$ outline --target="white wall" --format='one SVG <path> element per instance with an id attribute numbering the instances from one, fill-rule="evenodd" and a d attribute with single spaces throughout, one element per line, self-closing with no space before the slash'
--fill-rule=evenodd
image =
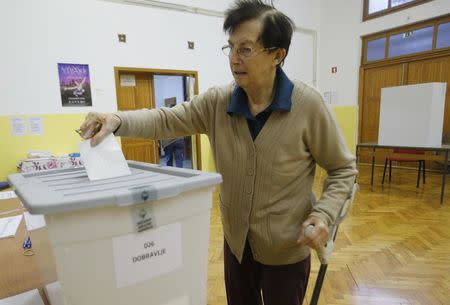
<path id="1" fill-rule="evenodd" d="M 3 71 L 0 90 L 7 93 L 2 98 L 1 114 L 12 115 L 34 113 L 74 113 L 94 110 L 107 112 L 116 110 L 115 84 L 113 66 L 190 70 L 199 70 L 199 85 L 201 91 L 214 84 L 228 83 L 232 79 L 227 67 L 227 58 L 221 53 L 221 47 L 226 39 L 221 29 L 222 18 L 197 15 L 172 11 L 90 0 L 73 1 L 65 0 L 20 0 L 0 2 L 0 26 L 11 30 L 4 32 L 5 47 L 0 48 L 0 65 Z M 61 107 L 57 68 L 57 62 L 89 64 L 92 86 L 93 108 Z M 120 44 L 117 39 L 117 33 L 127 33 L 127 44 Z M 187 40 L 195 41 L 195 49 L 190 51 L 187 47 Z"/>
<path id="2" fill-rule="evenodd" d="M 0 92 L 4 93 L 1 100 L 0 115 L 40 114 L 49 113 L 77 113 L 95 110 L 105 112 L 115 111 L 117 107 L 113 66 L 171 69 L 194 70 L 199 71 L 199 87 L 201 92 L 213 85 L 229 83 L 232 79 L 226 58 L 221 51 L 221 47 L 227 39 L 222 30 L 223 18 L 132 5 L 128 5 L 96 0 L 16 0 L 0 2 L 0 28 L 5 29 L 2 33 L 3 44 L 0 50 L 0 66 L 2 70 L 0 81 Z M 89 64 L 92 88 L 93 107 L 62 107 L 61 102 L 57 69 L 57 63 L 72 63 Z M 309 82 L 312 77 L 312 48 L 311 37 L 302 33 L 296 33 L 292 49 L 285 67 L 291 77 L 305 79 Z M 288 0 L 279 0 L 274 3 L 295 20 L 298 26 L 310 27 L 318 24 L 318 6 L 316 1 L 306 0 L 293 3 Z M 172 2 L 223 11 L 233 1 L 229 0 L 216 1 L 195 0 L 173 0 Z M 117 41 L 117 33 L 126 33 L 128 43 L 122 44 Z M 190 51 L 187 47 L 187 40 L 195 41 L 195 49 Z"/>
<path id="3" fill-rule="evenodd" d="M 321 0 L 320 16 L 319 51 L 319 86 L 322 91 L 336 91 L 338 95 L 339 105 L 358 105 L 358 89 L 359 69 L 361 61 L 361 36 L 393 28 L 450 13 L 450 0 L 436 0 L 404 10 L 378 18 L 362 22 L 362 6 L 363 0 Z M 339 71 L 335 74 L 331 74 L 331 69 L 335 65 Z"/>
<path id="4" fill-rule="evenodd" d="M 293 36 L 288 56 L 283 67 L 287 75 L 292 79 L 301 80 L 313 86 L 314 78 L 313 80 L 314 71 L 313 60 L 316 50 L 313 49 L 314 44 L 312 33 L 306 33 L 303 31 L 296 31 Z M 274 6 L 292 19 L 297 27 L 303 29 L 310 30 L 318 32 L 320 25 L 320 1 L 314 0 L 298 0 L 294 1 L 290 0 L 274 0 Z"/>

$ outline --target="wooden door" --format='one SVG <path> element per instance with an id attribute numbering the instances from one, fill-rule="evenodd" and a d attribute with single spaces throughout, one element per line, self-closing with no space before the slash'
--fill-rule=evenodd
<path id="1" fill-rule="evenodd" d="M 381 88 L 401 85 L 405 68 L 403 64 L 395 64 L 397 65 L 392 65 L 367 69 L 364 72 L 364 82 L 362 90 L 363 94 L 361 108 L 360 143 L 371 142 L 377 142 L 378 140 L 379 121 L 380 111 Z M 361 156 L 358 161 L 365 162 L 371 162 L 371 158 Z M 385 159 L 377 158 L 377 163 L 384 162 Z M 361 150 L 362 153 L 365 150 Z"/>
<path id="2" fill-rule="evenodd" d="M 402 64 L 393 65 L 368 69 L 365 71 L 364 80 L 362 112 L 361 124 L 362 130 L 360 137 L 360 142 L 377 142 L 378 140 L 379 120 L 380 110 L 381 88 L 388 87 L 399 86 L 402 82 L 402 74 L 404 68 Z"/>
<path id="3" fill-rule="evenodd" d="M 409 63 L 408 66 L 407 80 L 405 84 L 411 85 L 413 84 L 433 82 L 446 82 L 447 84 L 445 107 L 444 116 L 443 133 L 442 138 L 444 143 L 450 142 L 450 90 L 449 86 L 450 82 L 450 56 L 446 56 L 437 58 L 422 60 Z"/>
<path id="4" fill-rule="evenodd" d="M 116 85 L 117 89 L 118 110 L 124 110 L 149 109 L 154 108 L 154 102 L 152 101 L 151 86 L 151 77 L 148 73 L 128 72 L 120 72 L 118 82 Z M 156 141 L 142 139 L 121 137 L 122 149 L 127 160 L 132 160 L 150 163 L 159 163 L 159 155 L 157 152 L 157 145 Z M 122 75 L 127 75 L 131 80 L 134 76 L 135 84 L 132 81 L 127 83 L 127 85 L 122 85 L 121 79 Z"/>

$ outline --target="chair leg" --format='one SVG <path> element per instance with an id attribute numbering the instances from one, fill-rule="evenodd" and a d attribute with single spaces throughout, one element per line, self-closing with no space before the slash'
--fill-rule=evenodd
<path id="1" fill-rule="evenodd" d="M 422 161 L 419 161 L 419 165 L 417 179 L 416 187 L 418 188 L 419 187 L 420 179 L 422 165 Z"/>
<path id="2" fill-rule="evenodd" d="M 422 168 L 423 182 L 424 185 L 425 183 L 425 160 L 422 160 L 422 165 L 423 163 Z"/>
<path id="3" fill-rule="evenodd" d="M 384 184 L 386 171 L 388 159 L 386 157 L 385 161 L 384 168 L 383 172 L 382 185 Z"/>
<path id="4" fill-rule="evenodd" d="M 392 160 L 389 160 L 389 183 L 391 183 L 391 176 L 392 164 Z"/>

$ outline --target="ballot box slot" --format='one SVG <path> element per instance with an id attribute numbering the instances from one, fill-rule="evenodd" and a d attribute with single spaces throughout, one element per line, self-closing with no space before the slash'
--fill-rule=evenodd
<path id="1" fill-rule="evenodd" d="M 109 187 L 105 188 L 85 189 L 80 189 L 80 190 L 76 192 L 72 192 L 61 194 L 66 197 L 69 196 L 73 196 L 84 195 L 90 193 L 97 192 L 101 192 L 113 190 L 117 190 L 119 188 L 115 187 Z M 173 180 L 173 178 L 172 177 L 168 177 L 166 178 L 150 181 L 147 182 L 149 183 L 144 183 L 144 181 L 140 181 L 139 183 L 126 184 L 121 186 L 121 188 L 133 188 L 147 186 L 154 186 L 155 183 Z"/>
<path id="2" fill-rule="evenodd" d="M 167 180 L 172 178 L 168 176 L 163 176 L 159 175 L 154 177 L 146 177 L 142 178 L 125 180 L 121 180 L 113 182 L 109 181 L 109 182 L 104 181 L 103 183 L 80 185 L 70 187 L 54 189 L 53 191 L 57 192 L 66 191 L 75 191 L 77 190 L 84 191 L 92 189 L 101 190 L 106 186 L 111 186 L 116 188 L 120 188 L 127 187 L 131 184 L 139 184 L 146 183 L 150 184 L 153 183 Z"/>
<path id="3" fill-rule="evenodd" d="M 68 181 L 64 181 L 60 183 L 56 184 L 49 184 L 48 187 L 51 188 L 56 188 L 55 191 L 66 189 L 70 188 L 59 188 L 57 187 L 63 187 L 67 186 L 80 187 L 92 186 L 101 185 L 105 185 L 113 183 L 118 183 L 137 180 L 140 179 L 146 179 L 150 177 L 154 177 L 158 175 L 152 174 L 144 175 L 144 173 L 136 173 L 138 174 L 128 176 L 118 177 L 120 178 L 114 177 L 116 178 L 105 179 L 93 181 L 88 180 L 78 181 L 74 181 L 72 180 Z"/>

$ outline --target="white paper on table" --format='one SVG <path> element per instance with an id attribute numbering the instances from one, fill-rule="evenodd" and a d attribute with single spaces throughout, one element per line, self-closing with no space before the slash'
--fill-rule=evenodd
<path id="1" fill-rule="evenodd" d="M 24 217 L 27 229 L 29 231 L 35 230 L 40 228 L 46 226 L 46 224 L 45 219 L 43 215 L 33 215 L 28 212 L 24 212 Z"/>
<path id="2" fill-rule="evenodd" d="M 1 218 L 0 219 L 0 238 L 14 237 L 16 233 L 22 219 L 22 215 L 18 215 L 16 216 Z"/>
<path id="3" fill-rule="evenodd" d="M 14 191 L 3 191 L 5 192 L 0 192 L 0 200 L 14 198 L 18 197 L 17 196 Z"/>
<path id="4" fill-rule="evenodd" d="M 53 283 L 46 285 L 44 289 L 46 295 L 51 305 L 62 305 L 66 304 L 64 300 L 64 297 L 62 291 L 61 286 L 59 282 L 53 282 Z"/>
<path id="5" fill-rule="evenodd" d="M 121 176 L 130 175 L 131 173 L 122 151 L 113 134 L 110 134 L 100 143 L 95 147 L 91 147 L 89 139 L 80 143 L 80 154 L 87 173 L 90 180 L 97 180 L 111 178 Z"/>
<path id="6" fill-rule="evenodd" d="M 0 305 L 44 305 L 44 303 L 37 289 L 34 289 L 14 296 L 3 299 L 0 299 Z"/>

